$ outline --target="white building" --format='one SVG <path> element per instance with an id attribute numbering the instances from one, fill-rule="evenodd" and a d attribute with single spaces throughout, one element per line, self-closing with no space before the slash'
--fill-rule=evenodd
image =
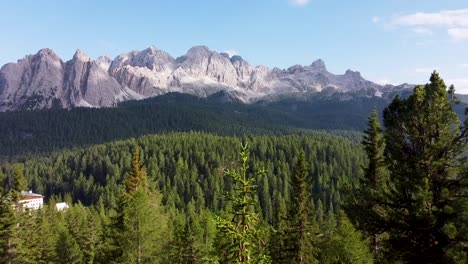
<path id="1" fill-rule="evenodd" d="M 32 191 L 22 191 L 21 193 L 22 199 L 18 201 L 18 204 L 21 204 L 22 208 L 28 208 L 33 210 L 37 210 L 43 207 L 43 202 L 44 196 L 43 196 L 39 194 L 32 193 Z"/>
<path id="2" fill-rule="evenodd" d="M 69 208 L 68 204 L 64 202 L 60 202 L 62 203 L 56 203 L 56 210 L 58 211 L 62 211 Z"/>

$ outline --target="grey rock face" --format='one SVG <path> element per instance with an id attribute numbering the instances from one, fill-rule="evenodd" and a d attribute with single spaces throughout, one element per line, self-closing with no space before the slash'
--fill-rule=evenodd
<path id="1" fill-rule="evenodd" d="M 62 88 L 65 66 L 61 59 L 50 49 L 42 49 L 37 54 L 27 56 L 16 63 L 10 63 L 3 66 L 0 70 L 0 111 L 13 110 L 17 110 L 23 107 L 34 109 L 45 108 L 50 108 L 54 102 L 62 97 Z"/>
<path id="2" fill-rule="evenodd" d="M 193 47 L 184 55 L 176 59 L 167 53 L 152 46 L 142 51 L 133 51 L 119 55 L 113 60 L 105 55 L 94 60 L 78 49 L 70 61 L 64 62 L 50 49 L 42 49 L 37 54 L 27 56 L 17 62 L 4 65 L 0 70 L 0 111 L 11 111 L 23 109 L 36 109 L 56 107 L 70 108 L 79 106 L 94 107 L 111 107 L 122 101 L 156 96 L 169 92 L 182 92 L 204 97 L 220 93 L 244 102 L 250 102 L 264 98 L 273 98 L 278 95 L 318 92 L 326 90 L 330 93 L 351 93 L 361 96 L 381 96 L 389 93 L 395 89 L 404 89 L 404 86 L 379 85 L 364 79 L 359 72 L 348 70 L 344 75 L 336 75 L 328 72 L 323 60 L 317 60 L 308 66 L 294 65 L 285 70 L 251 65 L 240 56 L 231 56 L 213 51 L 204 46 Z"/>

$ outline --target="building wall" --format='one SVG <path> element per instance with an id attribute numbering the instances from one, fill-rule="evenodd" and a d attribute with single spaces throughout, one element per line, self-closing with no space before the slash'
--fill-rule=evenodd
<path id="1" fill-rule="evenodd" d="M 42 197 L 40 198 L 31 199 L 23 200 L 19 201 L 19 203 L 21 203 L 23 207 L 24 208 L 28 208 L 36 210 L 41 208 L 43 205 L 43 199 Z"/>

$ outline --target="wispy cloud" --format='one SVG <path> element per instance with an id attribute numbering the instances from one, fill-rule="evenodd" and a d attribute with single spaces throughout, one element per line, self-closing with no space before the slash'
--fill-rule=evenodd
<path id="1" fill-rule="evenodd" d="M 430 36 L 434 34 L 434 32 L 430 29 L 422 27 L 417 27 L 412 29 L 413 32 L 419 35 L 423 35 Z"/>
<path id="2" fill-rule="evenodd" d="M 451 27 L 468 27 L 468 9 L 459 9 L 457 10 L 444 10 L 439 12 L 433 13 L 429 13 L 419 12 L 414 14 L 408 15 L 399 16 L 394 19 L 393 22 L 394 25 L 407 26 L 428 26 Z"/>
<path id="3" fill-rule="evenodd" d="M 295 6 L 302 6 L 300 7 L 308 5 L 310 2 L 310 0 L 289 0 L 290 3 Z"/>
<path id="4" fill-rule="evenodd" d="M 430 13 L 420 12 L 412 14 L 395 16 L 391 21 L 390 26 L 395 27 L 409 27 L 415 34 L 428 36 L 433 35 L 435 29 L 446 31 L 448 37 L 453 41 L 458 42 L 468 40 L 468 9 L 458 9 L 456 10 L 443 10 L 439 12 Z"/>
<path id="5" fill-rule="evenodd" d="M 371 19 L 373 23 L 378 23 L 383 19 L 381 17 L 377 16 L 373 16 Z"/>
<path id="6" fill-rule="evenodd" d="M 466 28 L 452 28 L 448 29 L 448 34 L 453 41 L 457 42 L 461 41 L 468 40 L 468 27 Z"/>

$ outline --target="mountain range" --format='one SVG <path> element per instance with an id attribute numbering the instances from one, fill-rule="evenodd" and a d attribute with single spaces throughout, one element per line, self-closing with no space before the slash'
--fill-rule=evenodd
<path id="1" fill-rule="evenodd" d="M 343 74 L 331 74 L 322 60 L 317 60 L 307 66 L 295 65 L 285 69 L 251 65 L 240 56 L 230 56 L 226 53 L 219 53 L 204 46 L 193 46 L 185 55 L 175 58 L 166 52 L 152 46 L 141 51 L 133 51 L 122 54 L 113 59 L 106 56 L 93 59 L 78 49 L 70 61 L 64 61 L 50 49 L 42 49 L 33 55 L 29 55 L 15 63 L 9 63 L 0 68 L 0 112 L 11 111 L 56 108 L 95 107 L 113 107 L 124 101 L 148 98 L 174 92 L 184 93 L 201 97 L 211 96 L 220 100 L 236 101 L 245 103 L 272 102 L 284 99 L 294 98 L 299 99 L 316 94 L 326 98 L 333 97 L 343 101 L 358 97 L 373 97 L 390 98 L 397 93 L 410 90 L 414 85 L 404 84 L 398 86 L 378 84 L 364 79 L 359 72 L 348 70 Z"/>

